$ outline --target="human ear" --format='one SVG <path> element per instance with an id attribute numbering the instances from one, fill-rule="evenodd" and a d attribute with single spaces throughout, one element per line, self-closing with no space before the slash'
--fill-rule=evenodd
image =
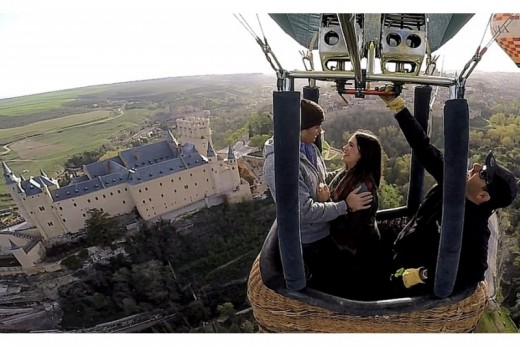
<path id="1" fill-rule="evenodd" d="M 482 203 L 486 202 L 490 200 L 490 194 L 486 191 L 482 191 L 478 193 L 477 198 L 480 202 L 481 203 Z"/>

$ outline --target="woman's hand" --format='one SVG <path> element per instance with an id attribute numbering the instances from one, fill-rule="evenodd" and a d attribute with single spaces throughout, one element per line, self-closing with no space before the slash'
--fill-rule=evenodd
<path id="1" fill-rule="evenodd" d="M 317 194 L 317 201 L 320 202 L 324 202 L 329 200 L 330 198 L 330 193 L 328 185 L 323 183 L 319 183 L 316 194 Z"/>

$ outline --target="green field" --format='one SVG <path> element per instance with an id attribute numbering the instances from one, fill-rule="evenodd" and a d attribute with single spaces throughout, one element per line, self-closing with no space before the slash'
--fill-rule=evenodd
<path id="1" fill-rule="evenodd" d="M 22 174 L 26 177 L 39 175 L 40 169 L 44 170 L 47 174 L 54 177 L 56 172 L 61 171 L 65 161 L 73 155 L 81 153 L 85 151 L 98 149 L 103 145 L 109 144 L 113 138 L 123 135 L 125 131 L 137 130 L 151 112 L 143 109 L 133 109 L 128 111 L 92 110 L 85 109 L 84 113 L 65 116 L 54 119 L 45 120 L 23 126 L 6 129 L 0 129 L 0 141 L 4 146 L 1 150 L 0 159 L 6 162 L 16 175 Z M 38 102 L 39 98 L 35 98 L 32 103 L 3 102 L 0 110 L 3 114 L 7 110 L 20 116 L 26 112 L 33 114 L 39 110 L 47 111 L 46 107 L 53 109 L 61 103 L 61 98 L 52 96 L 48 102 Z M 4 184 L 0 184 L 0 194 L 7 193 L 7 188 Z M 0 209 L 13 203 L 0 200 Z M 70 97 L 67 93 L 60 92 L 63 97 Z"/>

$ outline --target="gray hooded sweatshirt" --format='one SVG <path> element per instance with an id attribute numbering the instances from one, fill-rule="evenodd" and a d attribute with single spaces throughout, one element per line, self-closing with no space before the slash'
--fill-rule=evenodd
<path id="1" fill-rule="evenodd" d="M 304 154 L 300 152 L 299 177 L 299 200 L 300 220 L 301 240 L 302 244 L 308 244 L 322 239 L 330 234 L 330 221 L 347 212 L 347 205 L 345 201 L 335 202 L 317 202 L 317 187 L 320 182 L 326 183 L 328 179 L 325 165 L 317 146 L 313 145 L 313 147 L 316 152 L 318 170 L 314 167 Z M 276 198 L 275 189 L 274 152 L 274 139 L 272 137 L 264 143 L 263 156 L 265 160 L 263 168 L 264 178 L 269 188 L 274 199 Z"/>

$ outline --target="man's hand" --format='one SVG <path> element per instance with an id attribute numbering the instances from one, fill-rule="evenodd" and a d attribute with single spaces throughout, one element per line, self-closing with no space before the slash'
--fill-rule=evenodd
<path id="1" fill-rule="evenodd" d="M 317 190 L 317 201 L 320 202 L 324 202 L 329 200 L 330 198 L 330 193 L 328 185 L 323 183 L 319 183 Z"/>
<path id="2" fill-rule="evenodd" d="M 370 204 L 372 203 L 373 199 L 371 192 L 366 192 L 358 193 L 362 186 L 359 186 L 350 193 L 347 197 L 345 201 L 350 211 L 356 211 L 370 208 Z"/>
<path id="3" fill-rule="evenodd" d="M 397 113 L 403 109 L 405 108 L 405 103 L 404 99 L 400 96 L 395 97 L 395 94 L 391 95 L 379 95 L 380 98 L 384 101 L 388 108 L 392 110 Z M 377 88 L 376 86 L 375 90 L 383 91 L 389 93 L 390 93 L 394 92 L 394 88 L 390 85 L 385 85 L 387 86 Z"/>
<path id="4" fill-rule="evenodd" d="M 418 284 L 424 284 L 427 279 L 427 270 L 423 266 L 419 268 L 410 268 L 406 269 L 402 268 L 398 269 L 391 277 L 391 281 L 396 278 L 401 278 L 404 286 L 408 289 Z"/>

